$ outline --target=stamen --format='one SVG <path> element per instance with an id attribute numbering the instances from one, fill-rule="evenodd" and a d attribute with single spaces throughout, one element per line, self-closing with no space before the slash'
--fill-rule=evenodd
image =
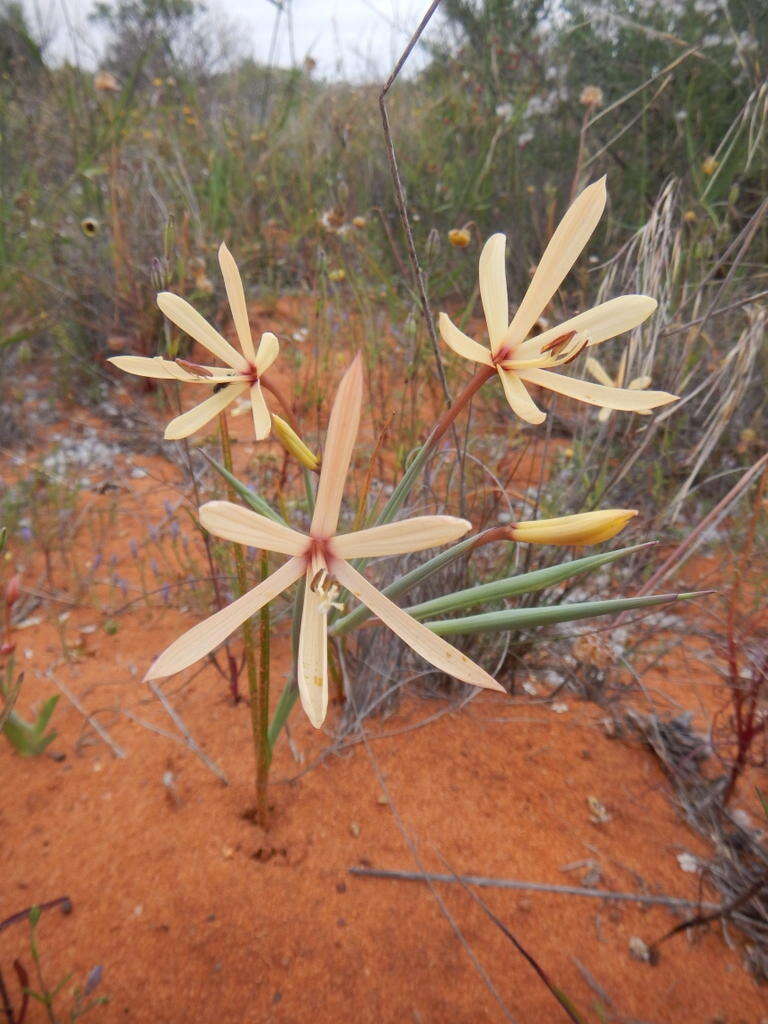
<path id="1" fill-rule="evenodd" d="M 175 361 L 181 368 L 198 376 L 205 377 L 209 377 L 213 376 L 213 371 L 209 368 L 180 358 L 176 358 Z"/>
<path id="2" fill-rule="evenodd" d="M 549 352 L 556 352 L 568 344 L 572 338 L 576 335 L 577 331 L 571 331 L 552 340 L 542 347 L 541 352 L 543 354 Z"/>
<path id="3" fill-rule="evenodd" d="M 312 578 L 310 584 L 310 589 L 315 593 L 319 595 L 322 599 L 318 606 L 318 610 L 322 614 L 328 614 L 332 607 L 342 611 L 344 607 L 343 603 L 336 602 L 335 599 L 340 592 L 340 588 L 331 578 L 326 569 L 323 568 L 317 571 Z"/>

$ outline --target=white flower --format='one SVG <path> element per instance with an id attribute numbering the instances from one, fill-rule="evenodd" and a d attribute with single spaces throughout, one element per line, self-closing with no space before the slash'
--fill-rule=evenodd
<path id="1" fill-rule="evenodd" d="M 384 596 L 351 565 L 349 559 L 379 557 L 422 550 L 456 540 L 471 528 L 469 521 L 443 515 L 415 517 L 338 536 L 337 531 L 343 489 L 358 430 L 362 398 L 362 365 L 358 355 L 340 383 L 331 413 L 311 526 L 307 535 L 228 501 L 210 501 L 200 508 L 200 524 L 213 535 L 237 543 L 290 556 L 281 567 L 246 594 L 183 634 L 154 661 L 145 678 L 160 678 L 179 672 L 213 650 L 246 620 L 303 576 L 305 585 L 298 654 L 298 683 L 302 704 L 313 725 L 319 728 L 326 716 L 328 697 L 327 619 L 342 585 L 430 664 L 467 683 L 504 692 L 502 687 L 484 670 Z"/>
<path id="2" fill-rule="evenodd" d="M 586 188 L 571 205 L 550 240 L 515 315 L 510 322 L 505 263 L 506 236 L 497 233 L 487 241 L 480 256 L 479 287 L 489 335 L 490 351 L 459 330 L 444 312 L 439 315 L 439 329 L 444 342 L 460 356 L 497 370 L 512 411 L 528 423 L 537 424 L 547 418 L 530 396 L 526 386 L 532 384 L 602 408 L 644 412 L 676 400 L 672 394 L 597 385 L 551 372 L 552 368 L 571 362 L 587 346 L 594 346 L 638 326 L 652 313 L 658 305 L 653 298 L 633 294 L 613 299 L 530 338 L 529 333 L 560 286 L 597 225 L 607 200 L 604 177 Z"/>

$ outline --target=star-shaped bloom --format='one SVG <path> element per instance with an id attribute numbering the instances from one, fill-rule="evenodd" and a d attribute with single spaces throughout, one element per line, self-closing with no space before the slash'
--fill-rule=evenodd
<path id="1" fill-rule="evenodd" d="M 626 295 L 608 301 L 534 337 L 528 335 L 572 267 L 598 223 L 606 202 L 605 178 L 589 186 L 576 198 L 553 234 L 514 317 L 510 323 L 505 264 L 506 236 L 496 233 L 486 243 L 480 256 L 479 283 L 490 343 L 490 351 L 457 328 L 445 313 L 440 314 L 439 323 L 441 335 L 446 344 L 462 357 L 498 370 L 511 409 L 522 419 L 533 424 L 541 423 L 546 417 L 532 399 L 525 385 L 532 384 L 587 403 L 610 409 L 644 412 L 676 400 L 676 396 L 664 392 L 629 389 L 595 384 L 551 372 L 553 368 L 573 361 L 584 347 L 597 345 L 639 325 L 655 310 L 657 303 L 653 298 L 641 295 Z"/>
<path id="2" fill-rule="evenodd" d="M 314 727 L 320 727 L 326 715 L 328 698 L 327 639 L 328 614 L 338 595 L 340 586 L 346 589 L 427 662 L 466 683 L 503 691 L 502 687 L 483 669 L 394 604 L 351 565 L 348 559 L 381 557 L 417 551 L 454 541 L 472 528 L 465 519 L 441 515 L 416 517 L 341 535 L 337 531 L 343 489 L 358 430 L 363 388 L 361 362 L 358 354 L 341 382 L 331 412 L 312 522 L 307 535 L 228 501 L 211 501 L 200 507 L 200 523 L 211 533 L 226 540 L 290 556 L 288 561 L 260 584 L 177 639 L 154 661 L 145 678 L 161 678 L 181 671 L 214 649 L 247 619 L 299 579 L 305 578 L 298 658 L 298 682 L 302 704 Z"/>
<path id="3" fill-rule="evenodd" d="M 586 370 L 601 384 L 611 387 L 623 387 L 626 371 L 628 353 L 626 348 L 621 358 L 615 379 L 610 376 L 603 365 L 596 358 L 589 356 L 586 361 Z M 631 390 L 647 390 L 652 382 L 650 376 L 642 375 L 630 380 L 626 387 Z M 610 418 L 612 410 L 608 408 L 601 408 L 598 414 L 599 422 L 605 422 Z M 636 410 L 642 414 L 647 415 L 647 410 Z"/>
<path id="4" fill-rule="evenodd" d="M 214 389 L 213 395 L 171 421 L 165 429 L 165 439 L 176 440 L 191 435 L 228 407 L 237 398 L 247 392 L 250 399 L 256 438 L 262 440 L 270 433 L 271 417 L 263 396 L 260 380 L 275 360 L 279 351 L 278 339 L 272 332 L 263 332 L 257 350 L 251 334 L 243 285 L 236 263 L 226 245 L 222 242 L 218 255 L 233 319 L 242 352 L 238 351 L 185 300 L 169 292 L 161 292 L 157 298 L 158 306 L 172 322 L 224 363 L 225 367 L 208 367 L 182 360 L 170 360 L 159 357 L 117 356 L 108 360 L 118 368 L 136 375 L 158 379 L 173 379 L 188 383 L 203 384 Z"/>

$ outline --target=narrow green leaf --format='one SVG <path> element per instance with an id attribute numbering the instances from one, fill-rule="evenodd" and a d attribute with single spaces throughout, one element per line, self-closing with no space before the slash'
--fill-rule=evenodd
<path id="1" fill-rule="evenodd" d="M 528 592 L 540 590 L 560 583 L 570 578 L 593 570 L 650 545 L 640 544 L 608 552 L 597 554 L 569 561 L 550 567 L 479 585 L 411 606 L 405 609 L 415 618 L 421 619 Z"/>
<path id="2" fill-rule="evenodd" d="M 53 695 L 43 705 L 34 724 L 37 732 L 41 734 L 45 731 L 52 714 L 59 700 L 59 695 Z"/>
<path id="3" fill-rule="evenodd" d="M 262 498 L 247 487 L 225 468 L 205 452 L 201 450 L 201 453 L 207 460 L 234 489 L 238 494 L 249 506 L 254 511 L 274 521 L 285 525 L 285 520 Z"/>
<path id="4" fill-rule="evenodd" d="M 426 562 L 410 571 L 381 590 L 383 594 L 393 600 L 465 554 L 477 543 L 477 534 L 446 549 Z M 335 622 L 329 629 L 330 636 L 344 636 L 370 616 L 369 610 L 360 603 L 355 609 Z"/>
<path id="5" fill-rule="evenodd" d="M 611 599 L 602 601 L 582 602 L 554 606 L 522 609 L 509 609 L 453 619 L 440 620 L 424 623 L 427 627 L 438 635 L 445 636 L 519 629 L 619 613 L 692 598 L 706 592 L 655 595 L 643 597 Z"/>

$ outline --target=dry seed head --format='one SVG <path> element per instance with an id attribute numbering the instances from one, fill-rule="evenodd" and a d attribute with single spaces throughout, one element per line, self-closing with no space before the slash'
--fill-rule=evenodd
<path id="1" fill-rule="evenodd" d="M 582 90 L 579 101 L 582 105 L 588 108 L 596 108 L 602 106 L 604 102 L 604 94 L 600 87 L 593 85 L 587 85 Z"/>
<path id="2" fill-rule="evenodd" d="M 99 92 L 120 92 L 120 86 L 116 78 L 111 72 L 104 70 L 99 70 L 94 76 L 93 82 L 95 90 Z"/>

